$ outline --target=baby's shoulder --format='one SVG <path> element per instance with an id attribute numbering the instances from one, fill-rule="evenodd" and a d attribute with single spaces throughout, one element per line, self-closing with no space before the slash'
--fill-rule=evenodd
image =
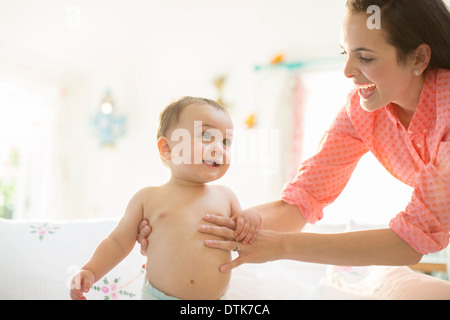
<path id="1" fill-rule="evenodd" d="M 167 191 L 165 191 L 163 187 L 159 186 L 153 186 L 151 187 L 145 187 L 137 191 L 130 202 L 134 202 L 142 207 L 145 212 L 152 212 L 157 208 L 168 202 L 167 201 L 170 197 L 167 196 Z"/>
<path id="2" fill-rule="evenodd" d="M 157 197 L 161 192 L 161 187 L 151 186 L 147 187 L 145 187 L 139 190 L 134 194 L 133 199 L 143 202 L 144 202 L 149 199 Z"/>
<path id="3" fill-rule="evenodd" d="M 230 206 L 231 210 L 231 215 L 233 215 L 241 210 L 241 207 L 240 202 L 238 198 L 232 189 L 226 186 L 220 185 L 215 185 L 214 187 L 218 193 L 218 195 L 214 198 L 218 199 L 221 198 L 225 200 Z"/>
<path id="4" fill-rule="evenodd" d="M 233 192 L 230 188 L 224 185 L 214 185 L 212 184 L 207 186 L 211 189 L 210 190 L 217 192 L 224 192 L 226 193 Z"/>
<path id="5" fill-rule="evenodd" d="M 220 194 L 226 196 L 230 198 L 234 198 L 235 196 L 235 195 L 234 191 L 230 188 L 224 185 L 209 185 L 210 189 L 212 192 Z"/>

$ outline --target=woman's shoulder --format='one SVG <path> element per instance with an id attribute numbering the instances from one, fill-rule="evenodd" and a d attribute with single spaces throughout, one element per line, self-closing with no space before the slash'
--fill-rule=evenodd
<path id="1" fill-rule="evenodd" d="M 436 73 L 436 92 L 437 106 L 440 111 L 445 110 L 446 112 L 450 112 L 450 70 L 446 69 L 439 69 Z"/>
<path id="2" fill-rule="evenodd" d="M 444 92 L 448 94 L 450 91 L 450 70 L 446 69 L 438 69 L 434 71 L 435 76 L 434 79 L 438 93 Z"/>
<path id="3" fill-rule="evenodd" d="M 450 87 L 450 70 L 448 69 L 439 69 L 436 71 L 437 75 L 437 81 L 440 82 L 446 82 L 447 86 Z"/>

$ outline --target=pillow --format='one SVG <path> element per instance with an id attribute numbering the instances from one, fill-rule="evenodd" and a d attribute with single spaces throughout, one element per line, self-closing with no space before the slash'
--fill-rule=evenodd
<path id="1" fill-rule="evenodd" d="M 0 299 L 69 299 L 69 287 L 72 276 L 90 257 L 98 244 L 117 224 L 117 220 L 93 220 L 65 222 L 21 221 L 0 219 L 0 254 L 1 258 L 0 271 Z M 142 267 L 145 258 L 139 253 L 139 248 L 135 247 L 132 253 L 101 280 L 94 285 L 86 296 L 90 299 L 139 299 L 141 289 L 145 276 Z"/>

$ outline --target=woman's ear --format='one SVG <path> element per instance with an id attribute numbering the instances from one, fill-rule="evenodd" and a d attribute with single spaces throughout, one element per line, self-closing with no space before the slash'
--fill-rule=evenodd
<path id="1" fill-rule="evenodd" d="M 427 68 L 430 62 L 431 56 L 431 49 L 429 45 L 425 44 L 421 44 L 421 45 L 417 47 L 413 54 L 413 59 L 411 60 L 412 64 L 413 71 L 415 75 L 422 75 L 425 71 Z"/>
<path id="2" fill-rule="evenodd" d="M 157 142 L 157 145 L 160 156 L 163 160 L 167 160 L 167 161 L 171 160 L 171 148 L 168 142 L 166 137 L 160 137 Z"/>

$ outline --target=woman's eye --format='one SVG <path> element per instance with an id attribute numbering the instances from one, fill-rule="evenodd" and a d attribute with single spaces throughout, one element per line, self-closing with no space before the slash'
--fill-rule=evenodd
<path id="1" fill-rule="evenodd" d="M 374 60 L 372 58 L 368 58 L 360 57 L 360 60 L 365 63 L 369 63 L 370 62 Z"/>

